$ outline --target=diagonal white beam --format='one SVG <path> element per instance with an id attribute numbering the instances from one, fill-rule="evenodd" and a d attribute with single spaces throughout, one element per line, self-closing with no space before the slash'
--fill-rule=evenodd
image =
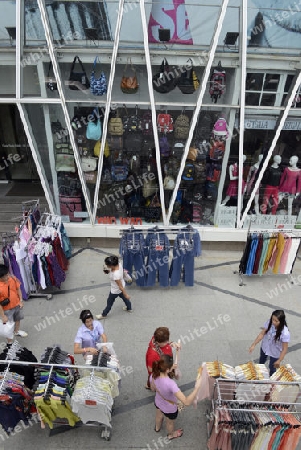
<path id="1" fill-rule="evenodd" d="M 189 134 L 185 145 L 184 152 L 176 182 L 176 186 L 173 192 L 170 202 L 169 209 L 167 217 L 167 223 L 169 222 L 172 212 L 175 200 L 177 195 L 177 191 L 181 181 L 181 176 L 184 168 L 190 145 L 193 138 L 194 130 L 198 120 L 199 113 L 201 109 L 204 95 L 206 91 L 208 81 L 210 76 L 211 68 L 214 58 L 218 42 L 226 12 L 229 0 L 223 0 L 220 10 L 218 19 L 216 24 L 214 34 L 210 46 L 208 61 L 202 79 L 200 92 L 197 101 L 196 106 L 192 118 L 190 126 Z"/>
<path id="2" fill-rule="evenodd" d="M 93 224 L 93 219 L 89 196 L 81 165 L 81 162 L 76 143 L 74 137 L 73 130 L 71 124 L 71 119 L 69 115 L 65 97 L 64 92 L 62 86 L 62 82 L 59 68 L 55 53 L 50 26 L 48 19 L 47 13 L 45 7 L 44 0 L 37 0 L 38 5 L 40 10 L 42 23 L 44 28 L 45 36 L 49 52 L 49 55 L 52 62 L 53 70 L 56 80 L 58 93 L 61 101 L 61 105 L 63 112 L 65 120 L 67 130 L 68 130 L 70 142 L 72 146 L 80 180 L 81 181 L 83 194 L 85 201 L 88 214 L 91 221 Z"/>
<path id="3" fill-rule="evenodd" d="M 258 189 L 264 173 L 266 169 L 282 130 L 289 113 L 299 87 L 301 83 L 301 70 L 296 79 L 295 84 L 292 90 L 286 106 L 282 116 L 280 120 L 270 147 L 266 157 L 264 161 L 260 172 L 257 180 L 254 186 L 250 197 L 245 210 L 242 216 L 241 220 L 238 224 L 239 227 L 241 227 L 246 217 L 248 211 L 255 196 L 255 194 Z"/>
<path id="4" fill-rule="evenodd" d="M 107 133 L 107 128 L 109 117 L 112 94 L 112 90 L 114 81 L 116 67 L 116 63 L 118 51 L 123 14 L 124 4 L 124 0 L 119 0 L 118 13 L 115 31 L 113 51 L 112 50 L 111 64 L 110 75 L 108 84 L 107 89 L 107 97 L 104 117 L 103 122 L 103 132 L 102 134 L 100 152 L 98 166 L 98 173 L 95 188 L 94 202 L 93 211 L 93 223 L 94 225 L 96 216 L 98 203 L 99 189 L 101 179 L 103 163 L 103 156 Z"/>

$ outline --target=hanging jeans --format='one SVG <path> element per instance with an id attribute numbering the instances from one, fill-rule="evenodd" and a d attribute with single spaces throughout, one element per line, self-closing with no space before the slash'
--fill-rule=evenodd
<path id="1" fill-rule="evenodd" d="M 184 274 L 183 281 L 185 281 L 185 286 L 194 286 L 194 257 L 200 256 L 201 252 L 201 243 L 199 233 L 195 230 L 189 231 L 186 229 L 182 229 L 178 234 L 174 242 L 173 253 L 173 258 L 170 270 L 170 286 L 177 286 L 181 278 L 181 271 L 183 265 Z"/>
<path id="2" fill-rule="evenodd" d="M 123 258 L 123 266 L 125 270 L 127 270 L 136 281 L 137 286 L 145 286 L 145 272 L 146 274 L 144 259 L 144 251 L 145 243 L 144 238 L 142 233 L 125 233 L 121 240 L 120 247 L 120 253 Z M 134 266 L 134 272 L 131 272 Z"/>
<path id="3" fill-rule="evenodd" d="M 162 234 L 156 233 L 149 233 L 146 238 L 146 244 L 149 248 L 146 268 L 146 286 L 154 286 L 156 282 L 156 275 L 158 274 L 159 278 L 159 282 L 161 287 L 165 287 L 169 286 L 169 247 L 170 249 L 169 241 L 167 237 L 163 232 Z"/>
<path id="4" fill-rule="evenodd" d="M 107 305 L 105 309 L 103 310 L 102 315 L 103 316 L 107 316 L 107 315 L 110 311 L 117 297 L 120 297 L 124 302 L 128 310 L 131 310 L 132 308 L 131 302 L 127 299 L 124 296 L 121 292 L 118 294 L 114 294 L 110 292 L 110 293 L 107 300 Z"/>

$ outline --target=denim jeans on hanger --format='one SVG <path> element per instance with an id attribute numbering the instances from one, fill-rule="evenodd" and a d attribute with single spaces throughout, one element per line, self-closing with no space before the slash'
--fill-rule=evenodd
<path id="1" fill-rule="evenodd" d="M 165 287 L 169 286 L 169 251 L 170 247 L 169 240 L 165 233 L 148 233 L 146 240 L 146 246 L 148 247 L 148 251 L 146 269 L 146 286 L 154 286 L 156 282 L 156 275 L 158 274 L 159 283 L 161 287 Z"/>
<path id="2" fill-rule="evenodd" d="M 145 264 L 144 260 L 145 244 L 144 238 L 142 233 L 134 232 L 128 232 L 123 235 L 121 240 L 120 247 L 120 253 L 123 259 L 123 265 L 124 269 L 134 276 L 133 277 L 136 281 L 137 286 L 145 286 Z M 134 266 L 135 273 L 132 273 Z"/>
<path id="3" fill-rule="evenodd" d="M 170 286 L 176 286 L 179 284 L 181 277 L 181 271 L 183 266 L 184 274 L 183 281 L 185 282 L 185 286 L 194 286 L 194 257 L 201 255 L 201 244 L 199 234 L 196 230 L 191 231 L 193 232 L 184 230 L 178 233 L 176 238 L 174 242 L 173 251 L 173 258 L 170 270 Z"/>
<path id="4" fill-rule="evenodd" d="M 261 347 L 260 351 L 260 355 L 259 364 L 265 364 L 265 363 L 268 357 L 269 359 L 269 364 L 270 376 L 277 370 L 274 366 L 274 363 L 279 359 L 266 355 L 263 351 Z"/>

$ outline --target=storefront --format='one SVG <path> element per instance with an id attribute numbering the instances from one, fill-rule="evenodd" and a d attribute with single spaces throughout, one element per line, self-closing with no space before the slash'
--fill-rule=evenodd
<path id="1" fill-rule="evenodd" d="M 281 11 L 283 22 L 276 19 L 273 2 L 235 0 L 215 2 L 176 1 L 166 9 L 164 2 L 95 2 L 26 0 L 1 2 L 0 42 L 0 133 L 3 167 L 0 174 L 0 192 L 6 181 L 12 182 L 16 195 L 34 192 L 46 198 L 50 211 L 61 214 L 71 237 L 118 237 L 120 228 L 131 225 L 148 226 L 155 224 L 174 227 L 192 223 L 206 240 L 243 240 L 250 221 L 259 226 L 293 227 L 298 220 L 300 207 L 301 175 L 299 184 L 301 134 L 298 48 L 301 34 L 289 28 L 289 10 Z M 268 173 L 277 168 L 278 178 L 271 180 Z M 35 190 L 24 185 L 30 181 L 35 184 Z M 294 100 L 288 108 L 287 103 L 293 93 Z M 301 14 L 295 5 L 294 17 Z"/>

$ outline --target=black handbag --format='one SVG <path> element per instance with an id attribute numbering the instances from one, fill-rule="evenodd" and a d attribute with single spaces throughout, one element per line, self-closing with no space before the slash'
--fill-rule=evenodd
<path id="1" fill-rule="evenodd" d="M 197 81 L 199 86 L 199 83 L 196 74 L 193 67 L 191 58 L 189 59 L 186 66 L 186 70 L 182 72 L 180 77 L 178 81 L 178 86 L 182 93 L 185 94 L 191 94 L 195 92 L 197 83 L 195 82 Z"/>
<path id="2" fill-rule="evenodd" d="M 83 65 L 79 57 L 77 56 L 76 55 L 71 66 L 69 80 L 69 89 L 72 90 L 86 90 L 90 88 L 90 83 Z M 80 65 L 82 70 L 81 72 L 77 72 L 73 69 L 75 69 L 76 60 Z"/>
<path id="3" fill-rule="evenodd" d="M 10 303 L 10 298 L 9 300 L 10 294 L 10 287 L 8 284 L 8 297 L 4 299 L 1 301 L 0 302 L 1 307 L 5 307 L 6 306 Z"/>
<path id="4" fill-rule="evenodd" d="M 170 70 L 168 62 L 166 58 L 164 58 L 161 64 L 159 72 L 156 73 L 153 77 L 152 83 L 153 85 L 153 89 L 158 92 L 161 93 L 168 93 L 172 91 L 177 85 L 178 80 L 178 76 L 176 71 L 172 71 Z"/>
<path id="5" fill-rule="evenodd" d="M 50 76 L 50 74 L 52 67 L 52 63 L 50 60 L 48 68 L 47 81 L 46 87 L 51 91 L 53 92 L 53 91 L 57 90 L 57 83 L 55 78 L 53 74 L 53 76 Z"/>

